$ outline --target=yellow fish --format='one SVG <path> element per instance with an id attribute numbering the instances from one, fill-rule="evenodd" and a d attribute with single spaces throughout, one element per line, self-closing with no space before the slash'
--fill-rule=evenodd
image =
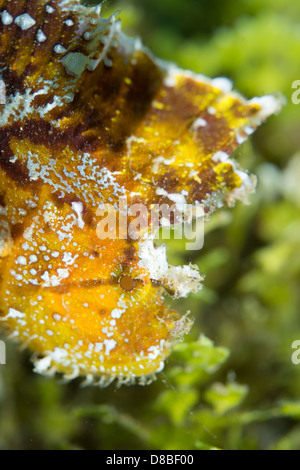
<path id="1" fill-rule="evenodd" d="M 201 287 L 201 276 L 195 266 L 174 267 L 168 264 L 164 247 L 156 247 L 152 231 L 163 225 L 161 216 L 143 229 L 136 223 L 134 236 L 115 231 L 113 236 L 101 237 L 101 214 L 112 209 L 107 219 L 108 228 L 114 215 L 118 224 L 123 216 L 119 201 L 126 201 L 127 206 L 152 208 L 163 205 L 202 207 L 206 214 L 226 204 L 232 205 L 254 189 L 254 179 L 230 159 L 230 155 L 267 117 L 280 109 L 281 101 L 272 96 L 247 100 L 231 90 L 231 83 L 223 78 L 211 80 L 156 59 L 139 41 L 125 36 L 116 17 L 102 18 L 99 7 L 83 7 L 78 0 L 0 0 L 0 325 L 12 337 L 35 353 L 34 371 L 44 374 L 62 373 L 68 379 L 84 375 L 88 382 L 106 385 L 116 379 L 121 383 L 147 383 L 155 373 L 161 371 L 173 345 L 189 330 L 191 322 L 164 305 L 163 296 L 165 290 L 176 297 L 185 296 Z M 127 228 L 133 219 L 129 217 L 123 226 Z"/>

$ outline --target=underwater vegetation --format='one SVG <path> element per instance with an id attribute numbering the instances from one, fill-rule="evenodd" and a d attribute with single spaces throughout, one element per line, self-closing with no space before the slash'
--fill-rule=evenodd
<path id="1" fill-rule="evenodd" d="M 96 112 L 111 120 L 110 107 L 103 101 L 112 78 L 108 80 L 91 110 L 89 96 L 94 93 L 92 78 L 87 87 L 81 81 L 81 75 L 91 76 L 102 67 L 111 75 L 120 50 L 125 58 L 136 50 L 136 41 L 126 40 L 112 20 L 102 20 L 99 34 L 110 39 L 101 42 L 100 54 L 83 61 L 76 48 L 67 52 L 57 48 L 52 67 L 42 69 L 49 90 L 34 97 L 31 110 L 28 102 L 37 91 L 38 71 L 30 68 L 27 102 L 18 109 L 18 119 L 25 125 L 22 129 L 14 124 L 16 117 L 10 108 L 2 113 L 2 127 L 11 126 L 7 147 L 12 151 L 9 163 L 2 165 L 1 183 L 6 194 L 16 194 L 13 185 L 6 182 L 8 172 L 20 183 L 24 155 L 30 150 L 29 186 L 41 181 L 34 228 L 28 224 L 26 238 L 14 246 L 8 235 L 2 247 L 1 283 L 10 282 L 11 288 L 2 293 L 1 306 L 15 302 L 3 316 L 12 334 L 16 332 L 23 343 L 41 356 L 35 362 L 36 372 L 53 372 L 53 367 L 71 377 L 86 375 L 89 383 L 102 365 L 104 376 L 113 379 L 128 371 L 128 365 L 138 358 L 130 375 L 145 376 L 162 369 L 161 362 L 168 356 L 165 367 L 151 385 L 101 389 L 92 387 L 80 388 L 80 379 L 63 385 L 57 377 L 43 377 L 32 373 L 28 351 L 21 352 L 3 336 L 7 349 L 7 364 L 0 367 L 0 448 L 193 449 L 222 448 L 226 449 L 299 448 L 299 370 L 292 360 L 292 343 L 298 339 L 299 271 L 299 109 L 292 101 L 292 85 L 299 77 L 299 25 L 296 21 L 300 8 L 290 2 L 214 2 L 191 1 L 113 2 L 104 5 L 103 14 L 106 18 L 119 8 L 125 31 L 132 35 L 139 34 L 158 57 L 175 62 L 181 67 L 212 77 L 227 76 L 246 97 L 269 95 L 280 91 L 288 101 L 282 112 L 271 119 L 244 144 L 247 134 L 277 108 L 282 98 L 246 103 L 238 96 L 207 82 L 159 62 L 141 48 L 124 85 L 130 88 L 136 68 L 155 74 L 148 79 L 156 85 L 150 94 L 125 91 L 112 102 L 125 113 L 106 126 L 98 148 L 94 141 L 99 129 Z M 66 266 L 59 265 L 61 246 L 57 247 L 52 267 L 24 275 L 22 280 L 3 266 L 17 258 L 24 271 L 23 259 L 38 253 L 29 246 L 55 244 L 50 232 L 68 231 L 57 225 L 57 210 L 65 218 L 70 216 L 75 243 L 87 250 L 96 243 L 92 216 L 82 203 L 87 179 L 102 171 L 103 196 L 112 197 L 109 185 L 113 185 L 115 198 L 124 186 L 128 193 L 142 193 L 145 203 L 181 192 L 191 204 L 198 200 L 209 210 L 220 207 L 205 224 L 205 245 L 201 251 L 186 251 L 183 240 L 167 241 L 168 263 L 162 273 L 149 263 L 159 252 L 159 261 L 164 266 L 165 251 L 147 240 L 129 254 L 126 240 L 104 244 L 104 261 L 99 261 L 95 253 L 77 261 L 76 245 L 62 254 Z M 121 338 L 110 339 L 105 330 L 103 341 L 97 341 L 97 358 L 103 349 L 104 359 L 94 371 L 93 354 L 83 359 L 85 340 L 70 356 L 75 356 L 75 364 L 58 346 L 73 341 L 75 347 L 83 334 L 94 342 L 96 315 L 83 314 L 78 325 L 76 313 L 86 304 L 94 309 L 95 293 L 86 294 L 100 270 L 108 280 L 113 270 L 117 282 L 92 286 L 103 296 L 109 288 L 115 292 L 104 303 L 103 318 L 116 309 L 116 321 L 128 298 L 132 303 L 121 327 L 121 337 L 127 339 L 117 354 L 111 354 Z M 258 177 L 257 193 L 249 196 L 250 206 L 237 202 L 234 208 L 220 209 L 223 204 L 240 198 L 243 181 L 240 168 L 219 158 L 235 150 L 234 159 Z M 66 286 L 76 294 L 64 300 L 77 327 L 53 326 L 61 337 L 56 341 L 52 326 L 38 322 L 45 319 L 44 308 L 55 305 L 53 322 L 62 320 L 61 298 Z M 166 170 L 157 159 L 164 150 L 165 143 L 183 127 L 187 129 L 168 156 L 178 155 L 173 170 L 165 180 Z M 174 92 L 183 100 L 155 99 L 154 113 L 161 118 L 154 133 L 151 120 L 141 108 L 128 109 L 130 103 L 152 103 L 154 94 Z M 48 139 L 33 141 L 37 128 L 31 128 L 37 111 L 48 132 L 54 119 L 65 133 L 63 138 Z M 186 106 L 204 106 L 200 98 L 199 86 L 215 107 L 211 116 L 211 140 L 204 142 L 203 125 L 208 116 Z M 19 225 L 27 214 L 27 187 L 19 187 L 14 207 L 22 210 L 10 215 Z M 192 170 L 182 172 L 183 163 L 195 164 L 198 131 L 206 164 L 199 169 L 200 184 Z M 62 67 L 65 71 L 63 86 L 69 87 L 67 101 L 65 93 L 54 100 L 51 88 Z M 187 310 L 195 322 L 183 342 L 170 341 L 170 332 L 175 331 L 177 340 L 191 326 L 183 320 Z M 24 286 L 30 279 L 44 284 L 45 298 L 34 298 L 32 286 Z M 106 160 L 110 173 L 122 171 L 115 181 L 98 163 L 107 148 Z M 130 322 L 138 328 L 138 320 L 144 330 L 138 335 L 124 336 Z M 70 125 L 78 140 L 72 149 L 67 130 Z M 22 67 L 32 52 L 29 48 L 22 60 L 8 63 Z M 30 38 L 28 17 L 18 27 Z M 77 181 L 77 199 L 70 199 L 73 178 Z M 51 153 L 59 151 L 65 160 L 54 164 Z M 47 207 L 49 174 L 54 195 Z M 111 155 L 111 148 L 122 157 L 122 168 Z M 85 154 L 93 150 L 94 174 Z M 174 274 L 173 266 L 185 266 L 184 275 Z M 161 299 L 163 288 L 178 299 L 167 298 Z M 47 57 L 37 51 L 34 57 L 47 63 Z M 76 24 L 76 18 L 60 17 L 60 23 L 70 21 Z M 204 288 L 197 293 L 201 276 L 205 275 Z M 80 271 L 74 268 L 85 263 L 84 280 Z M 136 168 L 127 163 L 129 149 Z M 164 322 L 157 321 L 157 307 L 164 317 Z M 81 299 L 78 287 L 83 281 L 85 289 Z M 151 316 L 151 325 L 146 324 L 143 312 Z M 127 150 L 122 154 L 122 140 L 127 139 Z M 149 340 L 138 352 L 143 336 Z M 191 85 L 195 88 L 193 98 L 188 95 Z M 80 165 L 78 176 L 69 177 Z M 46 221 L 52 230 L 44 232 Z M 17 250 L 18 257 L 12 257 L 11 250 Z M 19 159 L 18 172 L 12 167 Z M 153 349 L 157 339 L 161 349 Z M 120 253 L 122 263 L 117 259 L 115 253 Z M 163 106 L 170 106 L 165 116 Z M 180 280 L 190 278 L 188 285 Z"/>

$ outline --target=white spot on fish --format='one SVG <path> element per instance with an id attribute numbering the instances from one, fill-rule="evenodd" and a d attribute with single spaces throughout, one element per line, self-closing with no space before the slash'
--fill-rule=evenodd
<path id="1" fill-rule="evenodd" d="M 14 22 L 24 31 L 29 29 L 35 25 L 36 23 L 36 22 L 29 14 L 25 13 L 15 18 Z"/>
<path id="2" fill-rule="evenodd" d="M 55 53 L 62 54 L 66 52 L 66 50 L 62 45 L 58 44 L 56 44 L 53 49 Z"/>
<path id="3" fill-rule="evenodd" d="M 49 5 L 48 4 L 45 8 L 46 12 L 50 14 L 51 14 L 55 11 L 54 8 Z"/>
<path id="4" fill-rule="evenodd" d="M 111 350 L 113 350 L 116 346 L 117 342 L 112 339 L 110 340 L 104 340 L 105 350 L 105 354 L 108 355 L 109 355 Z"/>
<path id="5" fill-rule="evenodd" d="M 37 32 L 36 37 L 38 42 L 44 42 L 47 38 L 46 36 L 40 28 Z"/>
<path id="6" fill-rule="evenodd" d="M 13 18 L 5 9 L 1 14 L 2 23 L 5 25 L 8 25 L 12 23 L 13 19 Z"/>

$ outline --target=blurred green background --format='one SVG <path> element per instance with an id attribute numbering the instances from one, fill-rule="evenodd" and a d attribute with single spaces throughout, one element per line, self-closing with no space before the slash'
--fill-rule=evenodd
<path id="1" fill-rule="evenodd" d="M 190 309 L 195 322 L 192 331 L 184 343 L 179 344 L 155 383 L 146 387 L 137 386 L 105 389 L 81 388 L 79 380 L 67 385 L 56 379 L 49 379 L 33 374 L 27 351 L 20 352 L 15 345 L 8 345 L 7 366 L 0 366 L 0 449 L 7 449 L 239 449 L 300 449 L 300 365 L 294 365 L 291 360 L 293 341 L 300 339 L 300 275 L 300 106 L 292 104 L 292 83 L 300 78 L 300 3 L 292 0 L 173 0 L 112 0 L 104 5 L 103 12 L 106 16 L 118 9 L 124 31 L 133 36 L 137 35 L 160 57 L 176 62 L 181 66 L 213 77 L 226 76 L 233 80 L 236 88 L 249 98 L 279 91 L 287 97 L 287 104 L 281 114 L 270 119 L 235 155 L 243 167 L 258 175 L 259 183 L 256 195 L 251 197 L 251 205 L 237 204 L 236 209 L 218 212 L 206 226 L 205 248 L 198 253 L 184 252 L 182 242 L 169 242 L 169 259 L 172 264 L 190 261 L 197 264 L 206 276 L 204 290 L 184 300 L 176 301 L 175 308 L 183 313 Z"/>

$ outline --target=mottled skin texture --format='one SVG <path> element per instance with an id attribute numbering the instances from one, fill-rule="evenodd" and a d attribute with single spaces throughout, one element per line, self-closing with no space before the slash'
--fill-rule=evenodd
<path id="1" fill-rule="evenodd" d="M 238 172 L 232 163 L 214 156 L 218 152 L 230 153 L 267 117 L 257 102 L 248 103 L 236 94 L 224 93 L 217 84 L 159 62 L 135 40 L 130 40 L 120 33 L 118 21 L 101 19 L 97 10 L 84 8 L 76 1 L 0 1 L 0 79 L 5 83 L 6 101 L 0 108 L 0 318 L 2 327 L 44 359 L 36 364 L 37 372 L 48 373 L 57 370 L 68 376 L 102 377 L 101 384 L 116 377 L 121 380 L 150 376 L 161 368 L 173 345 L 189 327 L 189 323 L 163 304 L 164 287 L 171 291 L 167 280 L 154 282 L 149 271 L 141 267 L 138 243 L 130 239 L 100 240 L 97 236 L 97 209 L 100 203 L 118 203 L 120 196 L 127 195 L 128 203 L 174 204 L 167 194 L 183 194 L 188 204 L 203 204 L 207 213 L 238 198 L 247 191 L 250 181 L 246 174 Z M 14 20 L 26 12 L 35 24 L 21 23 Z M 80 218 L 74 207 L 74 202 L 81 208 Z"/>

